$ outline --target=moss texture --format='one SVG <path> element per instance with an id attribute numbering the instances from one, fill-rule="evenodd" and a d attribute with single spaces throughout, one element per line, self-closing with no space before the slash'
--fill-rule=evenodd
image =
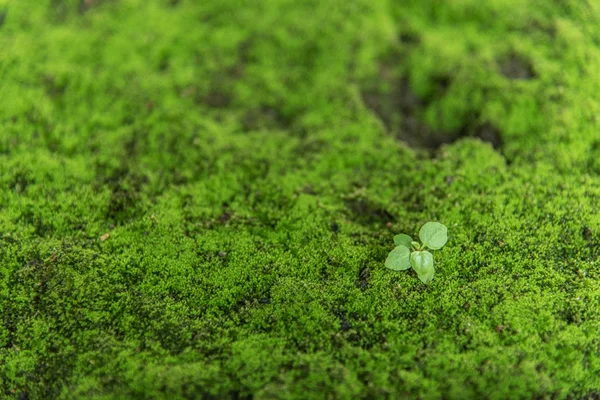
<path id="1" fill-rule="evenodd" d="M 555 399 L 600 397 L 600 229 L 600 3 L 596 1 L 476 0 L 426 1 L 344 0 L 213 0 L 0 0 L 0 397 L 26 399 L 340 398 Z M 431 285 L 424 286 L 412 271 L 394 272 L 383 267 L 395 233 L 415 234 L 423 222 L 438 220 L 449 226 L 450 242 L 435 254 L 437 273 Z"/>

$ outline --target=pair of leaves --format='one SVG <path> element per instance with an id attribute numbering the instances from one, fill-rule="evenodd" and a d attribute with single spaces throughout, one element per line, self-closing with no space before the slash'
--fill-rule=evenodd
<path id="1" fill-rule="evenodd" d="M 403 234 L 398 235 L 394 237 L 394 241 L 397 246 L 389 255 L 385 263 L 386 267 L 395 270 L 405 270 L 412 267 L 417 273 L 421 281 L 427 283 L 433 279 L 435 270 L 433 266 L 433 255 L 424 249 L 424 247 L 434 250 L 442 248 L 447 241 L 447 229 L 443 224 L 435 222 L 427 222 L 420 230 L 419 237 L 424 245 L 419 247 L 418 243 L 413 241 L 410 236 Z M 411 247 L 415 247 L 419 249 L 411 253 Z"/>
<path id="2" fill-rule="evenodd" d="M 440 223 L 436 222 L 428 222 L 422 226 L 419 233 L 419 237 L 425 246 L 432 250 L 437 250 L 442 248 L 446 243 L 448 238 L 447 235 L 447 227 Z M 413 242 L 412 238 L 408 235 L 404 234 L 399 234 L 394 237 L 395 244 L 398 246 L 404 246 L 410 249 Z"/>
<path id="3" fill-rule="evenodd" d="M 389 254 L 385 264 L 387 267 L 393 270 L 406 270 L 412 267 L 417 273 L 420 279 L 425 283 L 426 283 L 433 279 L 434 272 L 433 261 L 433 255 L 427 251 L 415 251 L 411 253 L 408 247 L 403 245 L 399 245 Z"/>

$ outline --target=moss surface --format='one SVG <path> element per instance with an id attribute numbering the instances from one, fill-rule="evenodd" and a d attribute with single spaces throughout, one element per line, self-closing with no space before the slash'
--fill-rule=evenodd
<path id="1" fill-rule="evenodd" d="M 600 395 L 600 97 L 600 2 L 595 1 L 477 0 L 428 1 L 342 0 L 213 0 L 0 0 L 0 396 L 19 399 L 342 398 L 589 398 Z M 424 286 L 412 271 L 394 272 L 383 267 L 395 233 L 415 234 L 423 222 L 438 219 L 449 227 L 450 242 L 435 254 L 437 273 L 431 285 Z"/>

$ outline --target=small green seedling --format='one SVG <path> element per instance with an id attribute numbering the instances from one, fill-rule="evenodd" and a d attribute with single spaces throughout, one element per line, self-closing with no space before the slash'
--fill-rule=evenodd
<path id="1" fill-rule="evenodd" d="M 425 249 L 438 250 L 442 248 L 446 243 L 448 239 L 447 232 L 447 227 L 440 223 L 436 222 L 428 222 L 420 228 L 419 234 L 422 244 L 413 240 L 410 236 L 403 234 L 395 235 L 394 240 L 397 247 L 390 252 L 385 263 L 386 267 L 395 270 L 405 270 L 412 267 L 417 273 L 420 280 L 426 284 L 432 280 L 434 275 L 434 262 L 433 255 Z"/>

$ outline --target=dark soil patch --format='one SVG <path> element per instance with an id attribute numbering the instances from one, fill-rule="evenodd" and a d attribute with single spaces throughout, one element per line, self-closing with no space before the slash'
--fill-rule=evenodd
<path id="1" fill-rule="evenodd" d="M 143 189 L 149 182 L 148 177 L 131 171 L 127 165 L 123 165 L 109 172 L 106 166 L 99 164 L 97 168 L 99 172 L 95 186 L 97 190 L 103 187 L 108 187 L 111 194 L 106 213 L 106 218 L 116 224 L 120 224 L 125 223 L 139 215 L 139 206 L 141 202 L 141 193 Z"/>
<path id="2" fill-rule="evenodd" d="M 600 256 L 600 241 L 595 237 L 594 232 L 591 227 L 585 226 L 583 227 L 581 234 L 585 241 L 590 252 L 590 258 L 594 259 Z"/>
<path id="3" fill-rule="evenodd" d="M 486 122 L 474 128 L 473 136 L 477 137 L 484 141 L 492 144 L 495 149 L 501 149 L 503 145 L 503 142 L 501 134 L 498 128 L 493 125 L 489 122 Z"/>
<path id="4" fill-rule="evenodd" d="M 234 87 L 236 82 L 240 77 L 241 72 L 240 71 L 242 68 L 238 66 L 227 68 L 215 75 L 210 83 L 209 90 L 203 93 L 192 87 L 187 89 L 183 94 L 186 95 L 190 94 L 194 95 L 196 102 L 203 104 L 211 108 L 220 109 L 228 108 L 234 100 Z"/>
<path id="5" fill-rule="evenodd" d="M 50 10 L 49 15 L 57 22 L 64 22 L 68 17 L 76 15 L 82 15 L 103 3 L 114 2 L 118 0 L 80 0 L 76 1 L 64 0 L 50 0 L 49 7 Z"/>
<path id="6" fill-rule="evenodd" d="M 501 73 L 506 77 L 513 80 L 529 80 L 535 78 L 536 74 L 532 64 L 528 59 L 515 53 L 513 53 L 497 62 Z"/>
<path id="7" fill-rule="evenodd" d="M 542 20 L 532 19 L 524 31 L 527 34 L 536 33 L 540 33 L 544 35 L 546 39 L 554 40 L 557 36 L 557 28 L 554 22 L 540 21 Z"/>
<path id="8" fill-rule="evenodd" d="M 358 277 L 355 283 L 356 287 L 361 289 L 362 290 L 366 290 L 369 286 L 370 273 L 370 269 L 367 267 L 363 267 L 359 272 Z"/>
<path id="9" fill-rule="evenodd" d="M 204 92 L 198 91 L 195 87 L 191 87 L 184 90 L 183 96 L 193 95 L 196 102 L 204 104 L 211 108 L 222 109 L 228 108 L 233 102 L 235 98 L 234 88 L 236 83 L 243 78 L 249 58 L 252 42 L 249 40 L 240 42 L 237 50 L 238 54 L 238 58 L 237 62 L 229 66 L 225 66 L 212 77 L 208 91 Z M 202 64 L 202 59 L 197 61 Z"/>
<path id="10" fill-rule="evenodd" d="M 408 31 L 405 31 L 400 33 L 398 39 L 399 37 L 400 42 L 407 45 L 416 45 L 420 43 L 420 38 L 416 33 Z"/>
<path id="11" fill-rule="evenodd" d="M 107 218 L 117 223 L 124 223 L 137 216 L 137 206 L 140 200 L 140 192 L 143 186 L 148 183 L 147 177 L 134 174 L 125 176 L 117 182 L 110 184 L 111 196 L 107 213 Z"/>
<path id="12" fill-rule="evenodd" d="M 495 125 L 488 121 L 478 122 L 480 118 L 475 114 L 470 118 L 456 134 L 456 140 L 465 137 L 473 137 L 478 138 L 487 143 L 490 143 L 495 150 L 501 151 L 504 144 L 501 132 Z"/>
<path id="13" fill-rule="evenodd" d="M 338 223 L 334 222 L 330 225 L 330 230 L 335 234 L 336 234 L 340 231 L 340 227 Z"/>
<path id="14" fill-rule="evenodd" d="M 79 8 L 79 12 L 83 14 L 84 13 L 97 6 L 101 4 L 101 3 L 105 3 L 112 0 L 80 0 Z"/>
<path id="15" fill-rule="evenodd" d="M 29 173 L 23 169 L 17 169 L 14 174 L 12 180 L 10 181 L 8 189 L 13 190 L 18 194 L 24 193 L 29 185 L 34 182 L 34 179 L 30 177 Z"/>
<path id="16" fill-rule="evenodd" d="M 352 214 L 350 216 L 352 220 L 364 225 L 369 225 L 379 223 L 386 224 L 389 222 L 395 222 L 393 215 L 381 206 L 365 198 L 353 198 L 345 200 L 346 206 Z"/>
<path id="17" fill-rule="evenodd" d="M 67 3 L 63 0 L 51 0 L 48 6 L 49 8 L 49 15 L 53 17 L 57 21 L 64 21 L 69 13 L 69 9 Z"/>
<path id="18" fill-rule="evenodd" d="M 427 104 L 426 100 L 418 97 L 411 89 L 407 78 L 403 77 L 399 79 L 391 78 L 393 90 L 388 94 L 375 91 L 363 91 L 363 102 L 382 120 L 388 131 L 412 147 L 419 148 L 436 149 L 446 143 L 450 143 L 457 139 L 457 134 L 451 132 L 435 131 L 422 121 L 422 115 Z M 442 92 L 447 83 L 444 79 L 439 86 Z"/>
<path id="19" fill-rule="evenodd" d="M 4 24 L 6 19 L 7 13 L 8 12 L 7 9 L 0 9 L 0 29 Z"/>
<path id="20" fill-rule="evenodd" d="M 231 94 L 226 90 L 219 87 L 218 83 L 217 86 L 210 89 L 208 93 L 202 98 L 202 102 L 210 107 L 215 108 L 226 108 L 231 104 L 232 98 Z"/>
<path id="21" fill-rule="evenodd" d="M 340 330 L 345 331 L 347 331 L 352 328 L 352 324 L 347 320 L 343 320 L 340 324 Z"/>
<path id="22" fill-rule="evenodd" d="M 305 138 L 301 139 L 294 149 L 294 154 L 298 160 L 302 160 L 305 162 L 310 162 L 315 160 L 321 153 L 326 152 L 329 147 L 328 142 L 318 139 L 314 139 L 310 137 Z"/>
<path id="23" fill-rule="evenodd" d="M 46 92 L 49 97 L 54 99 L 63 95 L 66 89 L 66 83 L 57 81 L 56 78 L 51 75 L 45 75 L 42 81 Z"/>
<path id="24" fill-rule="evenodd" d="M 264 129 L 269 130 L 284 130 L 288 128 L 292 125 L 293 121 L 292 119 L 282 113 L 280 109 L 268 106 L 262 106 L 262 107 L 250 110 L 246 112 L 242 120 L 242 124 L 245 131 L 251 131 Z"/>
<path id="25" fill-rule="evenodd" d="M 593 232 L 590 227 L 585 226 L 582 230 L 582 235 L 585 241 L 586 240 L 587 242 L 591 242 L 593 238 Z"/>
<path id="26" fill-rule="evenodd" d="M 234 215 L 230 212 L 226 211 L 218 217 L 218 222 L 223 225 L 227 223 L 232 217 Z"/>
<path id="27" fill-rule="evenodd" d="M 428 106 L 435 100 L 447 95 L 448 88 L 453 84 L 450 76 L 441 76 L 433 77 L 433 90 L 425 97 L 420 97 L 411 89 L 409 81 L 405 76 L 396 76 L 389 66 L 381 65 L 379 80 L 387 81 L 391 90 L 386 92 L 370 89 L 363 90 L 362 95 L 364 104 L 378 116 L 389 132 L 413 148 L 421 148 L 431 150 L 436 150 L 442 145 L 452 143 L 464 137 L 475 137 L 492 144 L 495 149 L 501 149 L 503 144 L 502 137 L 500 130 L 489 122 L 481 121 L 477 113 L 473 113 L 460 128 L 453 131 L 437 130 L 432 128 L 425 123 L 423 117 Z"/>

